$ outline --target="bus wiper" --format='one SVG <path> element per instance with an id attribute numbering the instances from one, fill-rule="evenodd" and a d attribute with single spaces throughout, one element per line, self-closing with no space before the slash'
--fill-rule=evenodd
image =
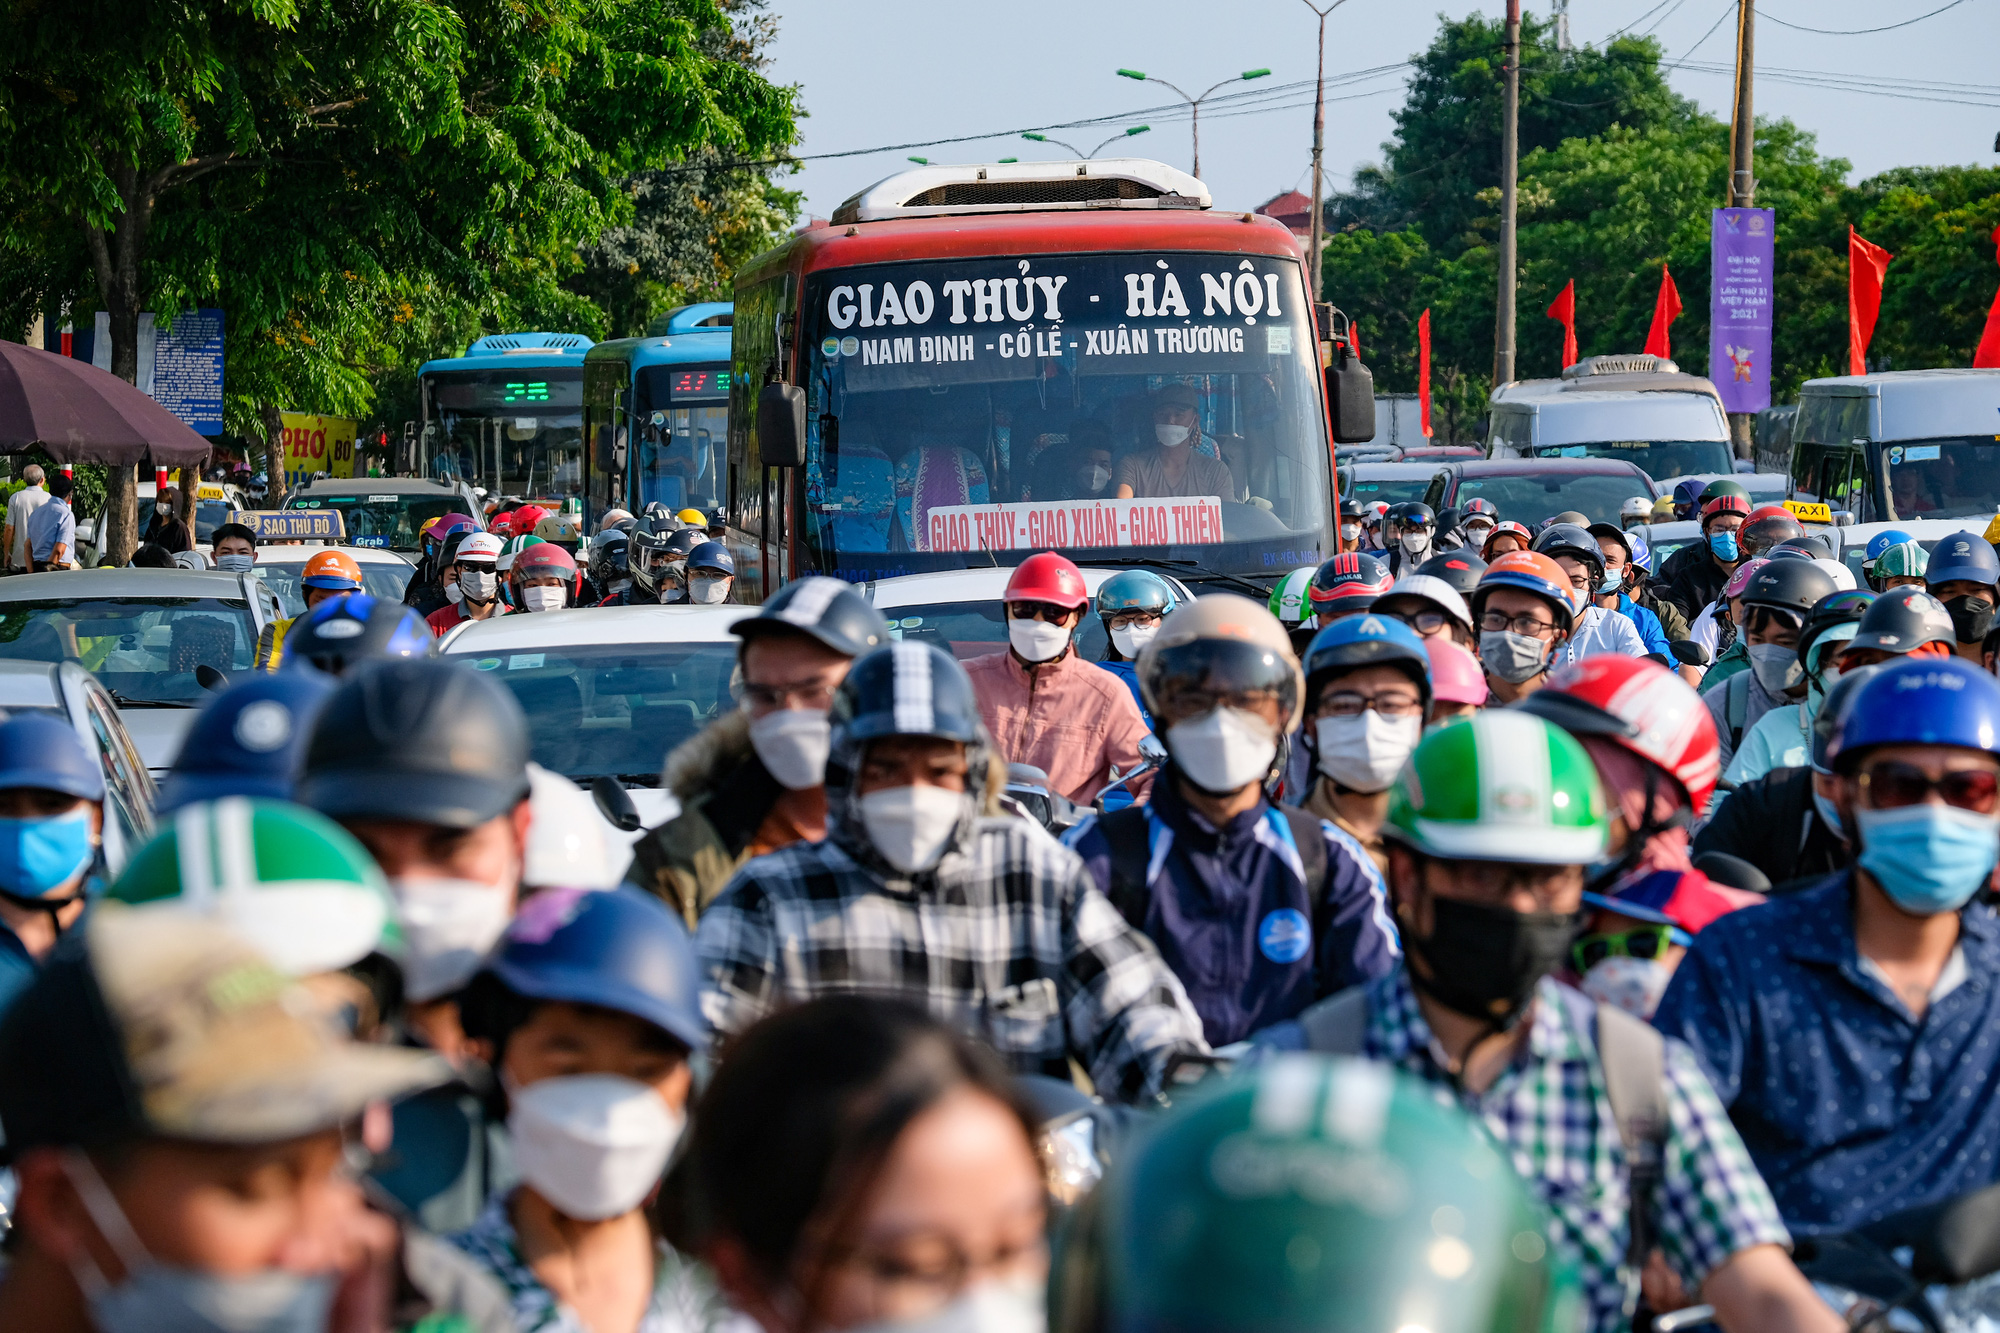
<path id="1" fill-rule="evenodd" d="M 196 706 L 192 702 L 174 700 L 156 700 L 131 697 L 111 688 L 106 690 L 115 704 L 121 707 L 145 707 L 190 709 Z"/>
<path id="2" fill-rule="evenodd" d="M 1200 575 L 1202 579 L 1220 583 L 1240 589 L 1259 599 L 1269 598 L 1269 590 L 1244 577 L 1211 570 L 1194 559 L 1166 558 L 1115 557 L 1111 558 L 1090 558 L 1078 563 L 1094 566 L 1113 566 L 1143 568 L 1153 566 L 1163 566 L 1188 569 Z"/>

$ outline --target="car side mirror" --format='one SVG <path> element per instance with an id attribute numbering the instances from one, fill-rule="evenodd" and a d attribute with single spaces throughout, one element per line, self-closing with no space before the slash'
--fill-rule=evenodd
<path id="1" fill-rule="evenodd" d="M 765 385 L 758 394 L 757 431 L 761 458 L 764 465 L 774 467 L 801 467 L 806 462 L 806 394 L 802 387 L 781 382 Z"/>
<path id="2" fill-rule="evenodd" d="M 195 665 L 193 673 L 197 684 L 207 691 L 220 692 L 228 688 L 229 680 L 226 674 L 213 666 L 204 663 Z"/>
<path id="3" fill-rule="evenodd" d="M 1670 642 L 1669 647 L 1674 658 L 1682 665 L 1701 667 L 1707 667 L 1712 661 L 1709 651 L 1699 642 L 1689 639 Z"/>
<path id="4" fill-rule="evenodd" d="M 605 819 L 621 832 L 637 832 L 642 826 L 642 820 L 629 794 L 615 777 L 607 774 L 596 777 L 591 784 L 591 793 L 595 803 Z"/>
<path id="5" fill-rule="evenodd" d="M 1335 444 L 1364 443 L 1374 438 L 1376 431 L 1375 401 L 1372 374 L 1362 362 L 1342 345 L 1336 345 L 1332 361 L 1324 372 Z"/>

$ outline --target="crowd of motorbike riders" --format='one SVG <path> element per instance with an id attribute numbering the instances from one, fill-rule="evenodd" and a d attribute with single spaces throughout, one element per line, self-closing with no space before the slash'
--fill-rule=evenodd
<path id="1" fill-rule="evenodd" d="M 521 706 L 491 677 L 430 654 L 431 637 L 461 622 L 568 606 L 731 601 L 732 558 L 702 514 L 611 514 L 587 543 L 568 517 L 523 507 L 435 521 L 404 605 L 369 597 L 337 548 L 308 562 L 304 614 L 266 633 L 258 664 L 204 707 L 162 789 L 156 831 L 113 878 L 103 868 L 104 778 L 66 723 L 26 710 L 0 723 L 0 1109 L 8 1183 L 0 1328 L 47 1330 L 466 1330 L 1038 1333 L 1616 1329 L 1706 1319 L 1734 1331 L 1856 1327 L 1807 1281 L 1810 1254 L 1865 1234 L 1918 1291 L 1924 1219 L 2000 1175 L 2000 923 L 1988 899 L 2000 850 L 1994 534 L 1872 542 L 1859 588 L 1828 542 L 1725 480 L 1673 497 L 1703 536 L 1659 565 L 1630 521 L 1343 505 L 1339 552 L 1255 601 L 1124 570 L 1095 588 L 1059 553 L 1024 559 L 1005 587 L 1006 648 L 970 660 L 897 636 L 852 586 L 810 576 L 737 621 L 736 707 L 664 760 L 676 814 L 639 835 L 621 884 L 603 882 L 603 825 L 580 790 L 531 764 Z M 1087 616 L 1108 631 L 1106 661 L 1076 656 Z M 248 530 L 219 528 L 216 557 L 255 555 Z"/>

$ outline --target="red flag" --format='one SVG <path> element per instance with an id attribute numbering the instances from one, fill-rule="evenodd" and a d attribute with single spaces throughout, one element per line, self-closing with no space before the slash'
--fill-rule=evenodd
<path id="1" fill-rule="evenodd" d="M 1983 334 L 1973 359 L 1973 368 L 2000 368 L 2000 291 L 1996 291 L 1996 295 L 1988 314 Z M 2000 227 L 1996 227 L 1991 237 L 1996 245 L 1996 257 L 2000 257 Z"/>
<path id="2" fill-rule="evenodd" d="M 1661 282 L 1651 325 L 1644 348 L 1645 354 L 1665 358 L 1671 358 L 1669 329 L 1671 324 L 1682 311 L 1682 303 L 1668 267 L 1663 264 Z"/>
<path id="3" fill-rule="evenodd" d="M 1430 309 L 1426 308 L 1421 314 L 1417 323 L 1418 343 L 1418 391 L 1422 435 L 1427 438 L 1432 437 L 1431 392 L 1431 342 Z M 1996 311 L 2000 311 L 2000 303 L 1996 303 Z"/>
<path id="4" fill-rule="evenodd" d="M 1546 311 L 1547 317 L 1560 321 L 1563 325 L 1565 332 L 1562 366 L 1566 369 L 1579 360 L 1578 345 L 1575 328 L 1575 303 L 1574 282 L 1573 278 Z"/>
<path id="5" fill-rule="evenodd" d="M 1857 375 L 1867 374 L 1865 354 L 1877 321 L 1886 270 L 1893 257 L 1889 252 L 1859 236 L 1850 223 L 1850 367 L 1849 374 Z"/>

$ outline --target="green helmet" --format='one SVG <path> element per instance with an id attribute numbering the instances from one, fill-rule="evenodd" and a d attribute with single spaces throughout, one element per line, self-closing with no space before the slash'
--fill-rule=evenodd
<path id="1" fill-rule="evenodd" d="M 1707 484 L 1700 494 L 1697 502 L 1698 508 L 1723 495 L 1732 495 L 1748 499 L 1749 493 L 1742 483 L 1729 478 L 1719 478 Z"/>
<path id="2" fill-rule="evenodd" d="M 300 976 L 349 967 L 372 952 L 395 953 L 401 941 L 394 925 L 393 903 L 381 872 L 362 845 L 340 827 L 311 810 L 285 802 L 236 797 L 187 805 L 174 812 L 170 826 L 141 847 L 108 890 L 108 898 L 137 907 L 170 906 L 213 912 L 282 970 Z"/>
<path id="3" fill-rule="evenodd" d="M 1309 598 L 1315 570 L 1311 568 L 1302 568 L 1292 572 L 1274 587 L 1268 602 L 1268 610 L 1288 628 L 1298 626 L 1312 617 L 1313 613 Z"/>
<path id="4" fill-rule="evenodd" d="M 1924 577 L 1928 567 L 1928 555 L 1917 541 L 1913 540 L 1890 545 L 1874 562 L 1870 574 L 1873 579 L 1882 580 L 1892 577 Z"/>
<path id="5" fill-rule="evenodd" d="M 1573 736 L 1536 716 L 1512 710 L 1488 710 L 1435 731 L 1420 743 L 1394 787 L 1384 833 L 1422 853 L 1441 859 L 1584 866 L 1603 857 L 1609 827 L 1607 806 L 1593 761 Z"/>
<path id="6" fill-rule="evenodd" d="M 502 545 L 501 553 L 496 562 L 497 568 L 503 572 L 510 570 L 519 553 L 531 545 L 543 544 L 544 538 L 532 535 L 520 535 L 508 538 Z"/>
<path id="7" fill-rule="evenodd" d="M 1051 1333 L 1353 1333 L 1419 1328 L 1435 1333 L 1535 1333 L 1577 1326 L 1581 1303 L 1573 1271 L 1549 1248 L 1545 1218 L 1500 1152 L 1463 1112 L 1408 1075 L 1362 1060 L 1283 1054 L 1180 1104 L 1134 1147 L 1085 1206 L 1057 1263 L 1051 1302 Z"/>

